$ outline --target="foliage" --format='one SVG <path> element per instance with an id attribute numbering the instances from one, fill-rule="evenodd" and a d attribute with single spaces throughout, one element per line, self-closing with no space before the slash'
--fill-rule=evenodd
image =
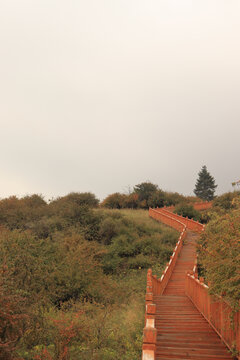
<path id="1" fill-rule="evenodd" d="M 167 206 L 176 205 L 182 203 L 180 204 L 187 203 L 189 201 L 188 198 L 176 192 L 165 192 L 165 198 L 164 205 Z"/>
<path id="2" fill-rule="evenodd" d="M 181 204 L 175 207 L 174 213 L 175 213 L 184 217 L 187 217 L 195 220 L 196 221 L 200 221 L 201 219 L 201 213 L 199 211 L 195 210 L 193 206 L 191 205 L 183 204 Z"/>
<path id="3" fill-rule="evenodd" d="M 116 209 L 120 209 L 124 207 L 125 200 L 127 195 L 121 194 L 117 192 L 117 193 L 112 194 L 107 197 L 102 203 L 102 207 L 103 206 L 107 208 Z"/>
<path id="4" fill-rule="evenodd" d="M 47 205 L 45 201 L 43 200 L 42 196 L 34 194 L 35 195 L 29 196 L 24 197 L 19 200 L 16 196 L 12 196 L 6 199 L 2 199 L 0 202 L 0 223 L 11 229 L 27 229 L 29 222 L 35 221 L 39 220 L 42 216 L 45 210 Z"/>
<path id="5" fill-rule="evenodd" d="M 100 229 L 103 234 L 102 242 L 109 245 L 106 253 L 103 258 L 103 270 L 108 274 L 126 270 L 132 268 L 147 268 L 158 261 L 165 263 L 168 259 L 177 240 L 177 232 L 171 229 L 166 232 L 160 224 L 155 225 L 153 220 L 146 218 L 147 212 L 145 211 L 133 211 L 127 210 L 120 213 L 116 211 L 105 211 L 105 216 L 108 215 L 107 219 L 103 220 L 102 224 L 104 231 Z M 129 215 L 128 217 L 123 216 L 120 214 Z M 112 216 L 112 221 L 108 218 Z"/>
<path id="6" fill-rule="evenodd" d="M 149 219 L 147 210 L 110 210 L 93 208 L 97 204 L 87 200 L 92 196 L 73 193 L 62 198 L 54 199 L 48 204 L 38 195 L 28 196 L 21 199 L 14 197 L 0 200 L 0 266 L 6 266 L 8 275 L 4 277 L 4 286 L 0 286 L 1 345 L 5 350 L 0 349 L 4 360 L 38 360 L 101 359 L 106 360 L 120 357 L 127 360 L 138 359 L 140 355 L 144 313 L 144 298 L 147 267 L 152 266 L 160 274 L 171 254 L 177 239 L 177 232 Z M 134 207 L 139 206 L 138 194 L 123 195 L 126 206 Z"/>
<path id="7" fill-rule="evenodd" d="M 144 182 L 134 186 L 134 192 L 138 194 L 139 198 L 139 201 L 143 201 L 145 200 L 147 204 L 148 202 L 148 201 L 155 192 L 157 192 L 158 188 L 158 186 L 149 182 Z"/>
<path id="8" fill-rule="evenodd" d="M 180 203 L 189 202 L 188 198 L 178 193 L 168 192 L 162 190 L 158 188 L 158 186 L 149 182 L 144 182 L 135 186 L 133 192 L 129 194 L 122 194 L 118 192 L 107 196 L 101 203 L 102 207 L 113 209 L 121 209 L 126 208 L 137 209 L 147 209 L 150 207 L 159 207 L 175 205 Z M 189 201 L 193 202 L 197 199 L 195 198 Z"/>
<path id="9" fill-rule="evenodd" d="M 62 202 L 67 202 L 73 204 L 75 203 L 76 204 L 79 206 L 86 205 L 90 207 L 98 207 L 99 201 L 93 193 L 88 192 L 82 193 L 72 192 L 65 196 L 61 198 L 61 197 L 54 201 L 55 202 L 59 201 Z"/>
<path id="10" fill-rule="evenodd" d="M 123 205 L 124 208 L 129 208 L 134 209 L 138 208 L 139 202 L 139 198 L 138 194 L 134 193 L 130 193 L 132 194 L 125 195 Z"/>
<path id="11" fill-rule="evenodd" d="M 199 261 L 203 269 L 204 274 L 206 278 L 210 283 L 212 292 L 226 297 L 236 305 L 240 299 L 240 245 L 239 241 L 240 233 L 240 208 L 232 210 L 226 214 L 218 217 L 210 222 L 207 227 L 199 242 L 198 253 L 199 251 Z"/>
<path id="12" fill-rule="evenodd" d="M 217 186 L 214 179 L 207 170 L 207 167 L 204 165 L 198 174 L 198 178 L 196 183 L 195 186 L 194 192 L 196 196 L 197 196 L 203 200 L 211 201 L 214 197 L 214 193 Z"/>
<path id="13" fill-rule="evenodd" d="M 227 210 L 232 209 L 236 207 L 236 201 L 239 197 L 240 193 L 238 192 L 229 192 L 215 198 L 213 202 L 213 206 L 215 207 L 219 207 L 225 210 Z"/>
<path id="14" fill-rule="evenodd" d="M 24 302 L 24 298 L 16 294 L 12 293 L 11 287 L 6 287 L 6 281 L 9 275 L 7 267 L 4 263 L 0 271 L 0 360 L 12 360 L 17 359 L 16 348 L 18 342 L 23 335 L 25 329 L 28 324 L 28 317 L 26 313 L 26 307 Z"/>

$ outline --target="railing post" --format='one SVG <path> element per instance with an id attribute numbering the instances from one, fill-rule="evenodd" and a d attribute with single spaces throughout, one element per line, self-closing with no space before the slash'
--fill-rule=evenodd
<path id="1" fill-rule="evenodd" d="M 221 300 L 219 303 L 219 309 L 220 307 L 219 313 L 220 321 L 219 332 L 222 337 L 223 333 L 224 320 L 223 315 L 223 303 Z"/>
<path id="2" fill-rule="evenodd" d="M 155 360 L 156 348 L 157 334 L 157 330 L 155 327 L 155 323 L 156 305 L 154 304 L 149 304 L 147 305 L 146 306 L 146 324 L 143 333 L 143 337 L 142 356 L 142 360 Z"/>
<path id="3" fill-rule="evenodd" d="M 145 300 L 146 307 L 145 314 L 145 326 L 143 332 L 142 358 L 142 360 L 155 360 L 156 347 L 157 331 L 155 327 L 155 322 L 156 306 L 153 302 L 153 297 L 156 290 L 156 283 L 153 284 L 153 278 L 155 282 L 157 280 L 152 275 L 152 271 L 150 268 L 147 273 L 147 284 Z"/>
<path id="4" fill-rule="evenodd" d="M 210 323 L 211 321 L 211 297 L 209 296 L 207 296 L 207 301 L 208 315 L 208 319 Z M 208 282 L 208 287 L 210 287 L 210 282 Z"/>

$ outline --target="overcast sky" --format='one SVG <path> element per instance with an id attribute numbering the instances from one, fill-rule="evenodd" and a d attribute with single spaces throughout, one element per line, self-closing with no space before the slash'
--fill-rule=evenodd
<path id="1" fill-rule="evenodd" d="M 0 158 L 1 162 L 0 191 L 1 198 L 14 194 L 20 196 L 33 193 L 41 193 L 48 198 L 66 194 L 72 191 L 91 191 L 100 198 L 117 191 L 124 192 L 130 187 L 147 180 L 159 185 L 163 190 L 176 191 L 188 195 L 192 194 L 199 169 L 205 164 L 216 180 L 219 194 L 233 189 L 230 183 L 240 179 L 239 157 L 240 147 L 240 0 L 33 0 L 0 0 Z"/>

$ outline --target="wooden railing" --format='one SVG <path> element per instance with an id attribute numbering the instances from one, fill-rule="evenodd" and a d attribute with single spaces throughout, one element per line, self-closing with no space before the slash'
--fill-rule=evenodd
<path id="1" fill-rule="evenodd" d="M 171 218 L 182 223 L 186 226 L 188 230 L 194 231 L 200 233 L 203 231 L 204 231 L 204 225 L 198 222 L 188 218 L 189 217 L 184 217 L 180 215 L 174 213 L 170 213 L 167 209 L 168 208 L 157 208 L 156 211 L 159 212 L 163 213 L 169 216 L 171 216 Z M 176 227 L 169 225 L 177 230 Z M 149 215 L 151 216 L 150 212 Z M 151 210 L 150 208 L 149 212 Z"/>
<path id="2" fill-rule="evenodd" d="M 154 360 L 155 358 L 157 331 L 155 327 L 155 320 L 156 306 L 153 301 L 155 295 L 161 295 L 166 287 L 173 270 L 183 243 L 183 239 L 185 238 L 187 229 L 200 233 L 205 230 L 203 225 L 191 219 L 186 218 L 170 212 L 165 208 L 159 209 L 149 209 L 149 216 L 179 231 L 180 235 L 172 256 L 163 273 L 160 279 L 152 274 L 152 270 L 148 270 L 147 277 L 146 304 L 145 323 L 143 343 L 142 360 Z M 240 312 L 234 312 L 230 305 L 225 302 L 221 297 L 209 295 L 208 287 L 204 282 L 203 278 L 198 279 L 196 261 L 193 270 L 186 275 L 186 279 L 185 288 L 186 294 L 210 324 L 217 332 L 229 349 L 234 350 L 238 359 L 240 360 Z"/>
<path id="3" fill-rule="evenodd" d="M 204 282 L 203 278 L 198 279 L 197 274 L 192 274 L 194 273 L 190 272 L 186 276 L 186 281 L 185 286 L 186 295 L 190 298 L 193 303 L 215 330 L 229 349 L 235 352 L 239 360 L 240 358 L 240 312 L 234 312 L 232 308 L 222 297 L 214 295 L 210 296 L 208 286 Z"/>
<path id="4" fill-rule="evenodd" d="M 147 284 L 145 302 L 146 306 L 145 315 L 145 325 L 143 333 L 142 359 L 143 360 L 154 360 L 155 358 L 156 347 L 157 335 L 157 330 L 155 327 L 155 322 L 156 306 L 153 302 L 153 282 L 152 271 L 153 270 L 149 269 L 147 275 Z"/>

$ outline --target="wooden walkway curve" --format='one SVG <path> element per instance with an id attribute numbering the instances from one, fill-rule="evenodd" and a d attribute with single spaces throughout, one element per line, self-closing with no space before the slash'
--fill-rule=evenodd
<path id="1" fill-rule="evenodd" d="M 154 296 L 154 302 L 156 305 L 156 327 L 157 331 L 156 360 L 165 360 L 170 359 L 174 360 L 183 359 L 206 360 L 230 360 L 232 358 L 228 350 L 219 337 L 185 294 L 185 281 L 186 271 L 193 269 L 195 258 L 195 241 L 197 233 L 187 232 L 187 236 L 169 281 L 162 295 L 158 295 Z"/>
<path id="2" fill-rule="evenodd" d="M 229 350 L 232 344 L 236 343 L 236 348 L 240 349 L 240 313 L 234 314 L 235 329 L 232 329 L 230 321 L 232 310 L 220 297 L 212 299 L 208 292 L 208 286 L 204 284 L 204 278 L 198 279 L 196 268 L 196 239 L 204 229 L 203 225 L 190 219 L 173 214 L 163 207 L 162 209 L 149 209 L 149 215 L 156 220 L 174 228 L 180 232 L 180 236 L 170 260 L 165 269 L 160 279 L 153 275 L 151 269 L 148 269 L 146 295 L 146 308 L 142 360 L 180 360 L 184 359 L 201 360 L 229 360 L 233 359 Z M 240 360 L 240 355 L 236 358 Z"/>

